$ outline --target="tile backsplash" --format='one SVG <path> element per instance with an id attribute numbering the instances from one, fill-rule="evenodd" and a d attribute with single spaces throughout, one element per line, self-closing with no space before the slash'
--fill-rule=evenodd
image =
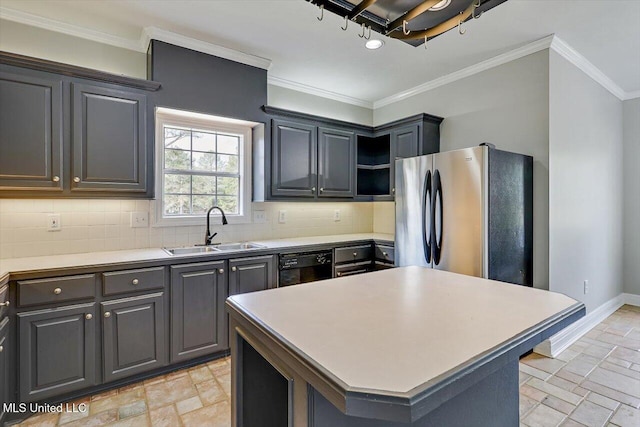
<path id="1" fill-rule="evenodd" d="M 202 226 L 130 228 L 130 212 L 150 212 L 152 203 L 147 200 L 114 200 L 108 199 L 84 200 L 0 199 L 0 259 L 36 256 L 130 249 L 164 247 L 189 245 L 203 242 L 205 230 L 204 219 Z M 214 242 L 229 242 L 274 239 L 292 237 L 373 232 L 373 203 L 252 203 L 253 210 L 265 210 L 267 217 L 267 223 L 257 223 L 225 225 L 212 224 L 212 232 L 218 232 Z M 60 214 L 61 231 L 47 231 L 47 220 L 50 213 Z M 286 224 L 278 223 L 278 213 L 281 209 L 287 212 Z M 340 209 L 340 221 L 333 221 L 335 209 Z"/>

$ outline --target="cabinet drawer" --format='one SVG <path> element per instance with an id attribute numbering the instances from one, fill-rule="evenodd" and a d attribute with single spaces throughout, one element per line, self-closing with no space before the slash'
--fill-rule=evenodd
<path id="1" fill-rule="evenodd" d="M 390 246 L 383 245 L 379 245 L 375 244 L 375 256 L 376 260 L 378 260 L 393 263 L 394 261 L 394 247 Z"/>
<path id="2" fill-rule="evenodd" d="M 348 262 L 354 262 L 366 260 L 370 260 L 372 257 L 372 247 L 369 243 L 368 245 L 354 246 L 350 247 L 336 248 L 335 253 L 334 261 L 336 264 Z"/>
<path id="3" fill-rule="evenodd" d="M 373 268 L 373 265 L 371 261 L 366 261 L 364 262 L 354 263 L 350 264 L 346 264 L 335 267 L 336 277 L 343 277 L 370 272 Z"/>
<path id="4" fill-rule="evenodd" d="M 26 306 L 59 302 L 95 297 L 95 274 L 82 275 L 22 281 L 18 281 L 18 305 L 22 307 Z"/>
<path id="5" fill-rule="evenodd" d="M 8 311 L 8 307 L 7 303 L 8 299 L 8 285 L 3 285 L 5 286 L 0 287 L 0 322 L 4 316 Z"/>
<path id="6" fill-rule="evenodd" d="M 163 288 L 164 286 L 164 267 L 150 268 L 115 272 L 103 273 L 103 293 L 105 296 L 110 295 Z"/>

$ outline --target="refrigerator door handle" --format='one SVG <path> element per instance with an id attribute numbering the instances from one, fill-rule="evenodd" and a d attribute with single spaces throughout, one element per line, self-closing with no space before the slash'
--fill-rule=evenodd
<path id="1" fill-rule="evenodd" d="M 438 169 L 436 169 L 434 173 L 433 183 L 435 188 L 435 194 L 433 206 L 433 215 L 434 221 L 432 221 L 433 225 L 434 240 L 433 244 L 434 248 L 434 252 L 433 257 L 435 265 L 439 265 L 441 258 L 443 238 L 443 199 L 441 177 Z"/>
<path id="2" fill-rule="evenodd" d="M 432 195 L 432 178 L 431 171 L 427 171 L 425 178 L 422 203 L 422 232 L 424 256 L 427 264 L 431 264 L 431 258 L 432 252 L 431 245 L 432 245 L 431 241 L 433 222 Z"/>

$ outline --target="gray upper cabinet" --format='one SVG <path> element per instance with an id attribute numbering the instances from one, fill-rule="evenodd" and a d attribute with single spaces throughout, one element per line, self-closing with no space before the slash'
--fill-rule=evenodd
<path id="1" fill-rule="evenodd" d="M 415 124 L 396 129 L 391 132 L 391 148 L 393 152 L 393 159 L 402 158 L 414 157 L 419 155 L 419 126 Z"/>
<path id="2" fill-rule="evenodd" d="M 272 138 L 273 142 L 272 157 L 272 195 L 288 197 L 315 197 L 316 189 L 317 163 L 317 142 L 316 127 L 302 123 L 297 123 L 289 121 L 272 120 Z"/>
<path id="3" fill-rule="evenodd" d="M 0 189 L 9 190 L 26 190 L 61 191 L 63 186 L 62 173 L 63 124 L 62 79 L 42 72 L 39 77 L 0 71 Z"/>
<path id="4" fill-rule="evenodd" d="M 232 295 L 251 292 L 273 288 L 277 286 L 276 263 L 276 255 L 265 256 L 233 259 L 229 260 L 229 295 Z"/>
<path id="5" fill-rule="evenodd" d="M 163 298 L 163 293 L 152 294 L 101 303 L 103 325 L 103 347 L 104 381 L 108 382 L 166 365 L 165 324 Z"/>
<path id="6" fill-rule="evenodd" d="M 350 198 L 354 196 L 355 182 L 355 169 L 356 165 L 355 152 L 355 133 L 349 131 L 325 128 L 318 128 L 318 168 L 319 172 L 318 181 L 318 197 L 335 197 Z"/>
<path id="7" fill-rule="evenodd" d="M 145 192 L 147 184 L 146 179 L 147 173 L 146 98 L 144 94 L 128 91 L 121 91 L 94 85 L 72 83 L 72 136 L 72 191 L 93 191 L 98 190 L 136 192 Z"/>
<path id="8" fill-rule="evenodd" d="M 0 426 L 5 420 L 4 404 L 9 402 L 9 382 L 8 359 L 10 352 L 13 351 L 8 345 L 9 319 L 6 318 L 0 322 Z"/>
<path id="9" fill-rule="evenodd" d="M 95 321 L 96 311 L 94 303 L 85 304 L 18 314 L 19 359 L 19 401 L 29 402 L 55 396 L 95 385 L 96 381 L 96 359 L 95 348 L 96 330 Z"/>
<path id="10" fill-rule="evenodd" d="M 182 361 L 228 349 L 227 328 L 227 317 L 223 306 L 228 292 L 227 287 L 227 273 L 225 267 L 226 261 L 209 262 L 176 266 L 171 267 L 171 363 Z"/>

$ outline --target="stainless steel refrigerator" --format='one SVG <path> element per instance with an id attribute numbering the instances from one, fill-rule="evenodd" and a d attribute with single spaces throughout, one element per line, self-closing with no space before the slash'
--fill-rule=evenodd
<path id="1" fill-rule="evenodd" d="M 416 265 L 524 285 L 532 286 L 533 200 L 533 159 L 529 156 L 498 150 L 485 145 L 471 148 L 397 160 L 395 169 L 396 195 L 395 263 L 399 266 Z"/>

